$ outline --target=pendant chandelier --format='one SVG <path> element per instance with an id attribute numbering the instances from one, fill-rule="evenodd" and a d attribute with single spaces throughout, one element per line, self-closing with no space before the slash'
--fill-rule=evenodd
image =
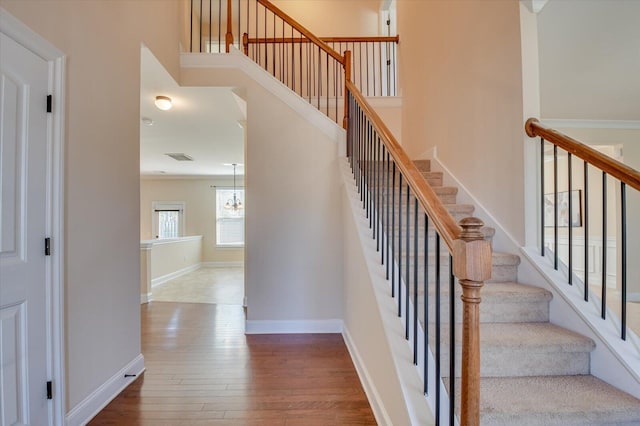
<path id="1" fill-rule="evenodd" d="M 224 206 L 225 209 L 230 210 L 237 212 L 245 207 L 237 196 L 236 191 L 236 171 L 237 163 L 233 163 L 233 175 L 234 179 L 233 188 L 233 198 L 228 200 Z"/>

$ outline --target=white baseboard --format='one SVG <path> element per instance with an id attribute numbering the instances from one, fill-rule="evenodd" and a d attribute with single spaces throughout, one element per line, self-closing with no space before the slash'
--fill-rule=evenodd
<path id="1" fill-rule="evenodd" d="M 630 302 L 640 302 L 640 292 L 629 292 L 627 296 L 627 301 Z"/>
<path id="2" fill-rule="evenodd" d="M 246 320 L 245 334 L 300 334 L 323 333 L 342 333 L 343 329 L 343 320 L 332 319 L 328 320 Z"/>
<path id="3" fill-rule="evenodd" d="M 148 293 L 144 294 L 145 293 L 141 294 L 141 302 L 139 303 L 143 304 L 150 303 L 148 302 L 152 301 L 152 293 Z"/>
<path id="4" fill-rule="evenodd" d="M 363 386 L 365 393 L 373 411 L 377 424 L 382 425 L 391 425 L 392 423 L 391 419 L 385 408 L 384 404 L 370 375 L 359 353 L 347 328 L 344 328 L 342 334 L 348 350 L 357 372 L 359 379 Z"/>
<path id="5" fill-rule="evenodd" d="M 140 354 L 83 400 L 71 410 L 69 412 L 66 417 L 66 426 L 81 426 L 85 425 L 96 415 L 123 390 L 139 376 L 144 370 L 144 356 Z M 130 375 L 135 375 L 135 377 L 125 377 L 125 374 Z"/>
<path id="6" fill-rule="evenodd" d="M 243 267 L 244 265 L 244 261 L 219 261 L 215 262 L 205 262 L 201 263 L 202 268 L 203 267 L 210 268 L 224 268 L 239 267 Z"/>
<path id="7" fill-rule="evenodd" d="M 152 279 L 151 282 L 152 288 L 165 283 L 186 274 L 200 269 L 201 265 L 202 264 L 198 263 L 184 268 L 174 272 Z"/>

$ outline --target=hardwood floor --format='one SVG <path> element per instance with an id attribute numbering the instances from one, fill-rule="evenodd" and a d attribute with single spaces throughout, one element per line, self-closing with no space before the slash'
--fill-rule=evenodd
<path id="1" fill-rule="evenodd" d="M 126 389 L 88 424 L 93 425 L 304 425 L 376 425 L 375 420 L 341 336 L 336 334 L 296 335 L 244 335 L 244 312 L 242 306 L 193 303 L 152 302 L 141 307 L 142 327 L 142 347 L 147 371 Z"/>

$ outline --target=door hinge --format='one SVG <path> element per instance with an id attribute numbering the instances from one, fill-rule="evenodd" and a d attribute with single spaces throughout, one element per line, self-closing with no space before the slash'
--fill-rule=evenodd
<path id="1" fill-rule="evenodd" d="M 51 255 L 50 238 L 46 237 L 45 240 L 44 246 L 45 256 L 49 256 Z"/>
<path id="2" fill-rule="evenodd" d="M 48 381 L 46 384 L 47 395 L 47 399 L 49 400 L 53 399 L 52 390 L 52 381 Z"/>
<path id="3" fill-rule="evenodd" d="M 52 95 L 47 95 L 46 105 L 47 113 L 51 113 L 52 111 Z"/>

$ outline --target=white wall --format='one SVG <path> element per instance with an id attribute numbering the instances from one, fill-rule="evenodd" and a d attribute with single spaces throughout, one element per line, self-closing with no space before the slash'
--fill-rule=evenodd
<path id="1" fill-rule="evenodd" d="M 233 177 L 187 178 L 157 178 L 141 177 L 140 182 L 140 221 L 141 225 L 140 236 L 143 241 L 154 238 L 152 230 L 152 201 L 182 201 L 186 202 L 184 215 L 185 225 L 185 236 L 194 235 L 202 235 L 202 262 L 211 263 L 242 262 L 244 258 L 244 248 L 222 248 L 216 247 L 216 223 L 215 186 L 233 187 Z M 245 178 L 238 176 L 237 181 L 237 186 L 242 186 Z"/>
<path id="2" fill-rule="evenodd" d="M 402 144 L 412 158 L 422 157 L 433 147 L 437 147 L 439 159 L 520 244 L 524 244 L 524 172 L 522 68 L 519 3 L 515 1 L 472 1 L 468 0 L 454 1 L 431 0 L 427 1 L 397 1 L 398 31 L 402 39 L 398 47 L 400 95 L 403 99 Z"/>
<path id="3" fill-rule="evenodd" d="M 145 43 L 176 79 L 179 73 L 178 54 L 178 3 L 173 1 L 154 2 L 153 7 L 143 0 L 111 1 L 52 0 L 40 1 L 0 0 L 0 5 L 67 55 L 66 101 L 65 176 L 65 309 L 67 409 L 73 408 L 140 354 L 139 178 L 139 129 L 140 45 Z"/>
<path id="4" fill-rule="evenodd" d="M 246 96 L 247 106 L 247 132 L 245 172 L 246 214 L 245 285 L 248 302 L 247 319 L 255 323 L 262 321 L 298 321 L 339 319 L 342 315 L 342 264 L 341 207 L 337 140 L 329 137 L 318 128 L 305 120 L 294 110 L 237 69 L 213 68 L 183 68 L 181 72 L 183 86 L 214 86 L 241 87 Z"/>

